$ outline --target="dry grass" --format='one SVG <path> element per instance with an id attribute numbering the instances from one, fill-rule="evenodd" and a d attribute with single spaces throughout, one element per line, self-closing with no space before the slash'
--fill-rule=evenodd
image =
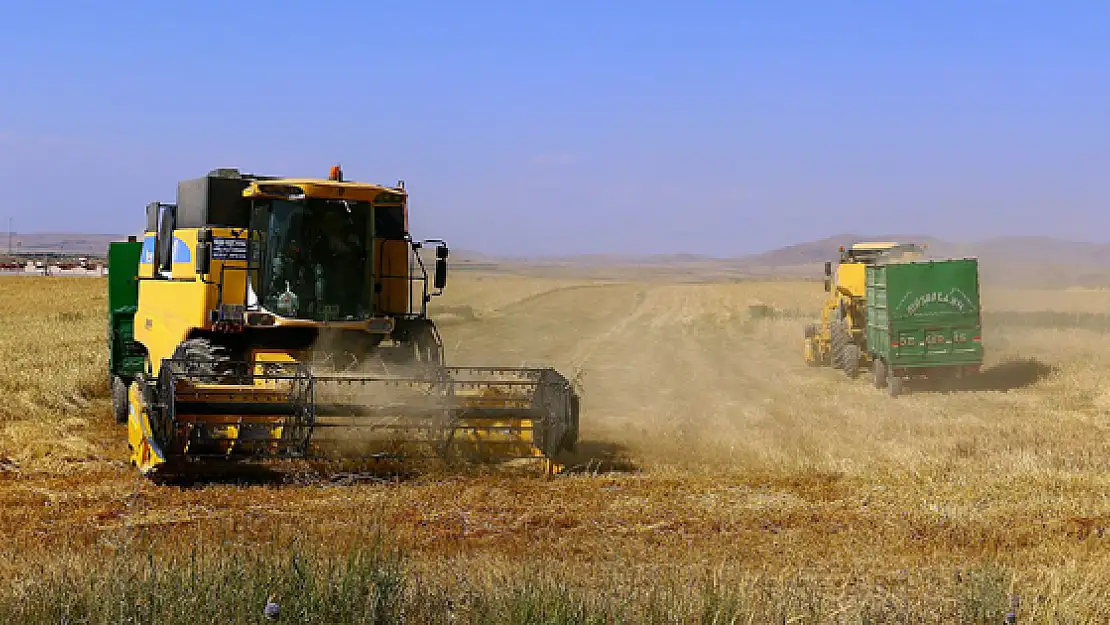
<path id="1" fill-rule="evenodd" d="M 637 465 L 635 471 L 579 472 L 552 480 L 475 470 L 469 475 L 430 475 L 392 483 L 211 483 L 187 489 L 151 486 L 126 467 L 124 431 L 110 421 L 105 382 L 104 281 L 97 279 L 7 278 L 0 280 L 0 533 L 0 617 L 31 622 L 77 621 L 82 613 L 96 623 L 157 612 L 168 622 L 253 622 L 270 592 L 309 622 L 383 621 L 528 622 L 702 621 L 707 622 L 999 622 L 1014 608 L 1019 622 L 1106 622 L 1110 556 L 1110 455 L 1105 414 L 1110 403 L 1110 325 L 1101 323 L 1107 292 L 986 290 L 988 370 L 977 387 L 953 392 L 919 392 L 893 401 L 862 379 L 851 383 L 836 371 L 807 369 L 801 361 L 801 329 L 824 295 L 819 283 L 666 284 L 654 279 L 611 283 L 459 272 L 433 310 L 449 313 L 441 327 L 452 363 L 551 364 L 580 379 L 585 392 L 582 463 L 616 453 Z M 366 545 L 380 532 L 403 559 Z M 187 559 L 193 548 L 205 550 L 202 560 Z M 198 592 L 217 607 L 198 607 Z"/>

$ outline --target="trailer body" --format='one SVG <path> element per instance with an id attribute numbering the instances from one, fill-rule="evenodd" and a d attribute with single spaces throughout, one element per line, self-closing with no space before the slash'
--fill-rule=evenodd
<path id="1" fill-rule="evenodd" d="M 876 383 L 913 377 L 962 376 L 979 372 L 984 358 L 981 327 L 981 304 L 978 260 L 974 258 L 949 258 L 877 263 L 866 268 L 866 350 L 876 365 Z"/>

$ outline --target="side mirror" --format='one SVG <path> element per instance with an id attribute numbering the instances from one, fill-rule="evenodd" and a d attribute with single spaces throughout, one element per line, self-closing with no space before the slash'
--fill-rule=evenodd
<path id="1" fill-rule="evenodd" d="M 211 268 L 211 242 L 198 242 L 196 246 L 195 271 L 197 275 L 205 275 L 209 273 Z"/>
<path id="2" fill-rule="evenodd" d="M 449 253 L 448 248 L 443 244 L 439 244 L 436 249 L 436 260 L 434 280 L 434 289 L 441 290 L 445 288 L 447 277 L 447 260 Z"/>
<path id="3" fill-rule="evenodd" d="M 435 259 L 435 287 L 436 291 L 442 291 L 447 284 L 447 259 Z"/>
<path id="4" fill-rule="evenodd" d="M 831 261 L 826 261 L 824 265 L 824 273 L 826 277 L 831 277 L 832 273 L 832 265 Z"/>
<path id="5" fill-rule="evenodd" d="M 441 258 L 436 260 L 434 280 L 434 289 L 441 290 L 445 288 L 447 277 L 447 263 L 446 259 Z"/>

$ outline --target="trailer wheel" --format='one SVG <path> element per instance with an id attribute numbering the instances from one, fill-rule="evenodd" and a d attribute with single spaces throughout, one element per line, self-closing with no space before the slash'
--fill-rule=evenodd
<path id="1" fill-rule="evenodd" d="M 113 374 L 111 382 L 111 396 L 114 419 L 117 424 L 123 424 L 127 423 L 128 415 L 128 407 L 127 386 L 119 376 Z"/>
<path id="2" fill-rule="evenodd" d="M 854 343 L 849 343 L 843 347 L 842 353 L 843 365 L 845 373 L 848 377 L 853 379 L 857 377 L 860 367 L 860 347 Z"/>
<path id="3" fill-rule="evenodd" d="M 889 397 L 897 397 L 903 394 L 903 380 L 901 377 L 894 375 L 892 371 L 888 374 L 887 386 Z"/>
<path id="4" fill-rule="evenodd" d="M 873 384 L 876 389 L 881 389 L 887 384 L 887 367 L 885 362 L 881 359 L 875 359 L 872 366 Z"/>

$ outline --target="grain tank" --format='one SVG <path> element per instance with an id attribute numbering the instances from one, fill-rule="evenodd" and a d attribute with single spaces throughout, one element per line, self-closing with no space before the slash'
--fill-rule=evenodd
<path id="1" fill-rule="evenodd" d="M 866 268 L 866 351 L 872 364 L 873 383 L 878 388 L 886 387 L 891 396 L 902 394 L 904 381 L 913 378 L 958 378 L 979 372 L 983 361 L 979 270 L 977 258 L 942 259 L 893 260 L 877 263 Z"/>

